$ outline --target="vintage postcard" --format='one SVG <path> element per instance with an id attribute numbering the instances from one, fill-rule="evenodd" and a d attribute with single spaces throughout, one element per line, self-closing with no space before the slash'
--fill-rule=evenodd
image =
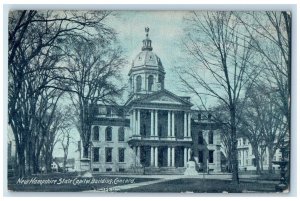
<path id="1" fill-rule="evenodd" d="M 10 10 L 8 18 L 8 91 L 7 171 L 8 191 L 13 192 L 87 192 L 180 193 L 270 193 L 290 191 L 291 53 L 292 12 L 287 11 L 160 11 L 62 10 Z"/>

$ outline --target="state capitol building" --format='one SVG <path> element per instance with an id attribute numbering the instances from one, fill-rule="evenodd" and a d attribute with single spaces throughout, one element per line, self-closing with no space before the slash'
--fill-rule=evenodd
<path id="1" fill-rule="evenodd" d="M 130 70 L 128 74 L 129 78 L 130 92 L 129 98 L 124 105 L 97 105 L 95 114 L 92 121 L 91 136 L 90 158 L 88 168 L 94 172 L 112 172 L 158 174 L 180 174 L 184 172 L 188 161 L 193 159 L 196 163 L 198 172 L 209 170 L 215 172 L 221 172 L 221 153 L 220 126 L 210 120 L 211 115 L 206 112 L 191 109 L 193 104 L 190 101 L 190 97 L 185 97 L 179 96 L 167 90 L 167 86 L 165 86 L 165 72 L 163 64 L 161 60 L 153 51 L 152 45 L 148 35 L 149 29 L 146 27 L 146 37 L 143 41 L 143 45 L 141 50 L 134 59 Z"/>

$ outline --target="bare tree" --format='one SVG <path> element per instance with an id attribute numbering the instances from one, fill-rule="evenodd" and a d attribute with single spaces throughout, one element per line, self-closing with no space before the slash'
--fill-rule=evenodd
<path id="1" fill-rule="evenodd" d="M 256 170 L 257 174 L 261 174 L 262 167 L 262 163 L 260 163 L 262 156 L 260 151 L 260 147 L 264 144 L 263 131 L 263 124 L 261 121 L 261 114 L 265 112 L 266 111 L 261 111 L 261 105 L 265 103 L 264 102 L 261 97 L 261 93 L 254 89 L 255 86 L 254 86 L 247 90 L 247 94 L 245 98 L 245 104 L 246 106 L 242 112 L 243 113 L 240 118 L 240 124 L 238 127 L 239 132 L 241 136 L 246 137 L 249 141 L 251 145 L 253 154 L 254 154 L 256 163 Z"/>
<path id="2" fill-rule="evenodd" d="M 94 114 L 93 108 L 99 102 L 104 103 L 104 104 L 113 102 L 115 97 L 120 95 L 124 88 L 120 88 L 117 84 L 121 78 L 119 72 L 120 72 L 120 68 L 124 63 L 124 61 L 120 47 L 116 46 L 115 41 L 110 34 L 107 38 L 105 35 L 101 38 L 97 38 L 87 41 L 83 38 L 75 37 L 71 39 L 66 47 L 66 51 L 69 52 L 69 56 L 66 61 L 67 65 L 70 67 L 67 75 L 71 93 L 71 99 L 78 112 L 76 115 L 78 118 L 78 128 L 83 144 L 83 158 L 89 158 L 88 154 L 91 132 L 91 119 Z"/>
<path id="3" fill-rule="evenodd" d="M 254 151 L 255 156 L 257 163 L 262 157 L 263 151 L 268 150 L 268 169 L 271 174 L 272 172 L 272 163 L 274 155 L 277 149 L 279 149 L 282 142 L 286 136 L 287 128 L 287 123 L 284 117 L 278 104 L 278 99 L 280 96 L 277 90 L 274 91 L 273 87 L 266 86 L 263 82 L 259 82 L 259 83 L 247 90 L 247 94 L 246 98 L 248 103 L 247 110 L 244 110 L 243 121 L 241 125 L 241 129 L 243 130 L 243 134 L 248 137 Z M 257 152 L 260 146 L 262 153 Z"/>
<path id="4" fill-rule="evenodd" d="M 232 12 L 193 12 L 191 16 L 186 19 L 189 27 L 187 29 L 187 36 L 183 43 L 185 49 L 190 59 L 195 63 L 196 67 L 192 66 L 188 67 L 180 68 L 180 78 L 187 89 L 197 97 L 198 97 L 204 108 L 206 108 L 203 98 L 207 96 L 220 101 L 225 105 L 230 117 L 228 124 L 229 126 L 232 143 L 231 151 L 232 177 L 233 181 L 239 183 L 237 156 L 237 105 L 241 100 L 245 85 L 252 82 L 257 74 L 256 70 L 256 66 L 253 62 L 253 54 L 250 44 L 253 42 L 246 37 L 240 37 L 239 33 L 243 28 L 238 23 Z"/>
<path id="5" fill-rule="evenodd" d="M 67 128 L 62 128 L 61 131 L 60 142 L 64 155 L 63 160 L 64 158 L 63 163 L 63 171 L 66 172 L 66 167 L 68 155 L 69 150 L 70 140 L 72 137 L 70 133 L 71 132 L 71 128 L 69 127 L 65 127 Z"/>
<path id="6" fill-rule="evenodd" d="M 11 11 L 9 17 L 9 52 L 8 56 L 9 78 L 9 99 L 8 103 L 9 123 L 13 131 L 16 142 L 16 148 L 18 164 L 18 175 L 25 175 L 25 163 L 27 163 L 28 173 L 32 173 L 30 169 L 32 161 L 32 149 L 35 143 L 31 138 L 37 129 L 35 114 L 38 110 L 38 102 L 44 89 L 49 87 L 61 89 L 61 86 L 56 85 L 53 81 L 58 79 L 62 69 L 58 64 L 65 53 L 61 53 L 61 43 L 70 36 L 81 36 L 85 38 L 103 34 L 108 30 L 102 22 L 110 12 L 102 11 L 81 12 L 69 11 L 23 11 Z M 42 139 L 40 136 L 34 139 Z"/>
<path id="7" fill-rule="evenodd" d="M 291 103 L 291 46 L 292 42 L 291 31 L 291 13 L 286 11 L 268 11 L 266 12 L 248 12 L 247 15 L 237 15 L 239 20 L 245 27 L 249 35 L 248 35 L 253 41 L 253 48 L 263 57 L 262 64 L 264 65 L 265 79 L 269 85 L 277 89 L 279 94 L 277 103 L 282 113 L 286 117 L 288 128 L 287 133 L 290 133 Z M 250 17 L 253 21 L 246 20 Z"/>

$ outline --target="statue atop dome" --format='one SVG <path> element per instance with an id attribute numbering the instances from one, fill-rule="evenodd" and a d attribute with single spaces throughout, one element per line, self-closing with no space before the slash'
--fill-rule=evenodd
<path id="1" fill-rule="evenodd" d="M 150 29 L 148 28 L 150 27 L 145 27 L 146 36 L 148 39 L 148 34 Z"/>
<path id="2" fill-rule="evenodd" d="M 152 51 L 153 47 L 152 49 L 151 43 L 153 42 L 149 39 L 149 29 L 150 31 L 149 27 L 145 27 L 146 37 L 147 38 L 143 40 L 143 44 L 142 51 L 148 51 L 146 50 L 151 51 Z"/>

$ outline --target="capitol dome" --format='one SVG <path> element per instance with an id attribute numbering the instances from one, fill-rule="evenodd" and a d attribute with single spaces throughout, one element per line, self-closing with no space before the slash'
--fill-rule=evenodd
<path id="1" fill-rule="evenodd" d="M 153 49 L 151 43 L 153 42 L 149 38 L 148 34 L 149 32 L 149 28 L 145 27 L 146 37 L 143 41 L 142 51 L 138 54 L 132 62 L 131 68 L 128 75 L 130 76 L 129 81 L 130 87 L 132 93 L 151 93 L 160 90 L 164 88 L 164 78 L 165 72 L 160 58 L 152 51 Z"/>
<path id="2" fill-rule="evenodd" d="M 132 64 L 132 68 L 156 68 L 159 70 L 164 72 L 164 69 L 161 60 L 155 53 L 150 50 L 144 50 L 139 53 L 133 61 Z"/>

